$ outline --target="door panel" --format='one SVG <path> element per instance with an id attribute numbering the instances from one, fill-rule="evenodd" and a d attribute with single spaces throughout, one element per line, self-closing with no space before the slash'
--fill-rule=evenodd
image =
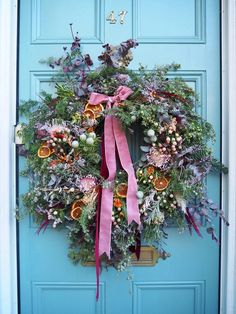
<path id="1" fill-rule="evenodd" d="M 38 61 L 51 56 L 61 56 L 62 46 L 71 43 L 69 23 L 73 23 L 74 31 L 78 31 L 82 41 L 82 49 L 90 54 L 96 65 L 98 64 L 96 57 L 101 51 L 103 42 L 115 44 L 132 37 L 137 39 L 140 44 L 134 51 L 134 59 L 130 65 L 131 69 L 138 69 L 140 63 L 151 69 L 155 64 L 180 63 L 182 67 L 179 73 L 199 95 L 199 106 L 195 109 L 213 124 L 216 130 L 217 139 L 214 149 L 217 158 L 220 154 L 220 45 L 219 40 L 220 20 L 219 0 L 118 0 L 86 0 L 20 0 L 19 100 L 25 100 L 29 98 L 37 99 L 41 90 L 53 90 L 49 79 L 54 71 Z M 95 298 L 96 288 L 94 267 L 73 266 L 67 256 L 67 243 L 64 231 L 57 231 L 49 229 L 44 233 L 36 235 L 36 227 L 28 217 L 19 222 L 20 295 L 21 314 L 117 314 L 122 312 L 126 314 L 218 314 L 219 256 L 219 248 L 206 233 L 203 240 L 192 234 L 191 238 L 187 232 L 180 235 L 175 227 L 168 229 L 169 236 L 167 249 L 172 255 L 165 261 L 161 261 L 154 267 L 132 267 L 129 272 L 117 273 L 114 269 L 104 270 L 101 275 L 100 299 L 97 304 Z M 208 184 L 210 197 L 219 202 L 219 177 L 209 175 Z M 124 25 L 120 24 L 117 17 L 117 24 L 110 24 L 105 18 L 113 9 L 116 15 L 122 10 L 128 10 Z M 28 185 L 26 178 L 19 178 L 19 194 L 26 193 Z M 24 168 L 24 159 L 19 159 L 19 170 Z M 133 145 L 133 154 L 137 151 Z M 176 74 L 170 72 L 170 77 Z M 129 281 L 126 277 L 133 277 Z"/>
<path id="2" fill-rule="evenodd" d="M 171 0 L 162 1 L 144 0 L 134 0 L 133 2 L 134 16 L 133 21 L 135 38 L 141 43 L 197 43 L 205 43 L 205 1 L 201 0 L 197 1 L 193 0 L 179 0 L 175 1 Z"/>

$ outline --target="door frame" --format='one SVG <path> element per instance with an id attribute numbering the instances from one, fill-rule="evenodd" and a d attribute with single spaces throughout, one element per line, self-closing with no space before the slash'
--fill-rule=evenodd
<path id="1" fill-rule="evenodd" d="M 0 210 L 0 298 L 0 313 L 9 314 L 17 314 L 18 301 L 17 292 L 18 285 L 17 274 L 17 230 L 15 216 L 16 192 L 16 188 L 15 184 L 16 180 L 15 162 L 14 127 L 16 122 L 17 86 L 17 41 L 18 19 L 18 0 L 0 0 L 0 92 L 0 102 L 1 150 L 0 159 L 0 197 L 1 201 Z"/>
<path id="2" fill-rule="evenodd" d="M 0 198 L 1 202 L 0 209 L 0 250 L 5 253 L 0 255 L 0 313 L 9 314 L 18 314 L 18 298 L 17 294 L 18 288 L 17 257 L 17 227 L 15 219 L 16 197 L 16 172 L 15 162 L 16 154 L 14 142 L 14 127 L 16 123 L 16 116 L 15 109 L 17 102 L 17 48 L 18 38 L 17 34 L 18 28 L 18 5 L 20 0 L 0 1 L 0 107 L 1 137 L 1 151 L 5 153 L 0 155 Z M 229 168 L 229 174 L 226 176 L 222 175 L 222 206 L 230 223 L 230 227 L 226 229 L 223 225 L 221 229 L 222 237 L 221 258 L 220 279 L 221 277 L 220 298 L 220 314 L 236 314 L 236 196 L 236 147 L 235 143 L 236 129 L 236 90 L 235 86 L 236 60 L 236 4 L 235 0 L 221 0 L 221 49 L 222 105 L 222 160 Z"/>
<path id="3" fill-rule="evenodd" d="M 229 166 L 229 172 L 227 176 L 222 175 L 222 207 L 230 224 L 229 228 L 221 227 L 222 244 L 221 251 L 221 272 L 220 276 L 221 280 L 220 293 L 220 314 L 232 314 L 236 313 L 236 230 L 236 147 L 235 143 L 236 129 L 235 117 L 236 115 L 236 81 L 235 77 L 236 69 L 236 0 L 221 0 L 221 74 L 222 82 L 221 86 L 222 94 L 222 162 Z"/>

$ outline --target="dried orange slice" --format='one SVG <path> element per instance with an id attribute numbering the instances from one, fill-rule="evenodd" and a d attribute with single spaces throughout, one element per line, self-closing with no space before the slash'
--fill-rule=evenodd
<path id="1" fill-rule="evenodd" d="M 80 218 L 82 212 L 82 208 L 80 207 L 75 207 L 75 208 L 71 210 L 70 214 L 71 218 L 75 220 L 79 219 L 79 216 Z"/>
<path id="2" fill-rule="evenodd" d="M 169 180 L 166 180 L 168 179 L 164 177 L 161 177 L 157 178 L 153 180 L 153 184 L 156 190 L 158 191 L 162 191 L 166 189 L 167 188 L 169 184 Z"/>
<path id="3" fill-rule="evenodd" d="M 95 116 L 95 112 L 93 110 L 89 109 L 88 109 L 83 112 L 83 116 L 88 118 L 92 120 L 94 120 L 96 115 Z"/>
<path id="4" fill-rule="evenodd" d="M 47 158 L 52 154 L 52 150 L 47 146 L 42 145 L 38 150 L 38 157 L 41 158 Z"/>
<path id="5" fill-rule="evenodd" d="M 95 114 L 96 117 L 99 117 L 100 115 L 104 110 L 104 108 L 102 104 L 93 105 L 89 103 L 87 103 L 86 107 L 85 105 L 85 110 L 92 110 Z"/>
<path id="6" fill-rule="evenodd" d="M 72 209 L 70 213 L 71 218 L 75 220 L 79 219 L 79 218 L 81 215 L 82 211 L 82 207 L 84 204 L 85 203 L 81 200 L 76 200 L 72 205 L 71 209 L 72 207 Z"/>
<path id="7" fill-rule="evenodd" d="M 147 174 L 150 175 L 154 174 L 155 170 L 155 168 L 153 166 L 149 166 L 145 169 L 147 169 Z"/>
<path id="8" fill-rule="evenodd" d="M 72 204 L 72 208 L 71 206 L 72 210 L 78 207 L 80 207 L 84 205 L 84 202 L 81 200 L 77 200 Z"/>
<path id="9" fill-rule="evenodd" d="M 127 194 L 128 186 L 126 183 L 122 183 L 118 185 L 116 189 L 116 193 L 119 197 L 126 198 Z"/>

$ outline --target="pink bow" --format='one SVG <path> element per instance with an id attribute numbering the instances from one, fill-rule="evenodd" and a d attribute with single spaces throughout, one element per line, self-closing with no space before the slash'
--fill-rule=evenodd
<path id="1" fill-rule="evenodd" d="M 113 201 L 113 186 L 117 168 L 116 165 L 116 147 L 122 167 L 126 172 L 128 176 L 128 184 L 127 197 L 126 199 L 128 223 L 129 225 L 133 220 L 140 226 L 140 217 L 137 196 L 137 183 L 133 166 L 125 133 L 118 119 L 111 115 L 105 117 L 104 128 L 104 149 L 105 161 L 108 171 L 108 176 L 102 189 L 101 204 L 99 236 L 98 246 L 99 246 L 97 251 L 99 255 L 98 258 L 105 252 L 110 259 L 111 230 Z M 120 102 L 125 100 L 132 93 L 131 89 L 125 86 L 121 86 L 117 89 L 115 97 L 97 93 L 92 93 L 88 102 L 92 105 L 97 105 L 100 103 L 107 103 L 106 108 L 109 109 L 113 106 L 119 106 Z"/>

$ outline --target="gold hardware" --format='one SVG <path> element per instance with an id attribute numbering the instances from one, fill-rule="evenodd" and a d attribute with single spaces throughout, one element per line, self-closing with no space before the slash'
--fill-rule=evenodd
<path id="1" fill-rule="evenodd" d="M 141 247 L 140 258 L 138 261 L 137 258 L 135 254 L 132 255 L 132 266 L 155 266 L 158 262 L 160 258 L 164 260 L 168 257 L 170 257 L 170 254 L 162 251 L 162 252 L 156 250 L 156 248 L 152 247 Z"/>
<path id="2" fill-rule="evenodd" d="M 123 11 L 120 11 L 118 15 L 120 16 L 120 24 L 124 24 L 125 20 L 125 17 L 128 12 L 125 10 L 121 10 Z"/>
<path id="3" fill-rule="evenodd" d="M 115 16 L 115 12 L 112 10 L 108 15 L 106 18 L 106 21 L 109 21 L 111 25 L 112 24 L 116 24 L 117 20 Z M 125 16 L 127 15 L 128 11 L 124 10 L 121 10 L 118 15 L 120 18 L 120 24 L 124 24 L 125 22 Z"/>
<path id="4" fill-rule="evenodd" d="M 110 24 L 115 24 L 117 20 L 115 17 L 115 14 L 113 10 L 108 14 L 108 15 L 106 19 L 108 21 L 110 21 Z"/>
<path id="5" fill-rule="evenodd" d="M 165 252 L 160 252 L 155 249 L 157 248 L 145 246 L 143 247 L 141 247 L 140 258 L 138 261 L 135 254 L 132 255 L 132 266 L 155 266 L 158 262 L 160 258 L 164 260 L 169 257 L 170 257 L 170 254 Z M 84 262 L 83 266 L 95 266 L 95 261 L 89 261 L 85 263 Z"/>

